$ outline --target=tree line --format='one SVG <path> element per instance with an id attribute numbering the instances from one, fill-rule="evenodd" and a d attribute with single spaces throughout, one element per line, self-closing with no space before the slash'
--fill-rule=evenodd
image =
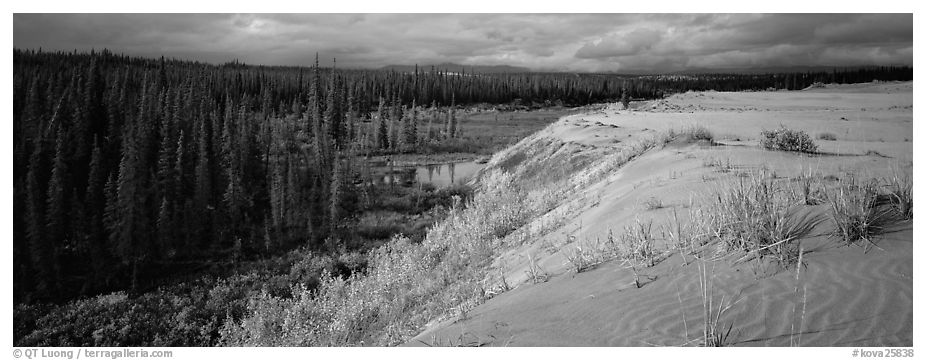
<path id="1" fill-rule="evenodd" d="M 267 67 L 232 63 L 217 65 L 172 59 L 149 59 L 102 52 L 49 52 L 14 49 L 13 103 L 14 161 L 14 297 L 17 302 L 57 300 L 114 289 L 141 289 L 147 279 L 211 264 L 265 256 L 298 246 L 335 248 L 345 230 L 343 219 L 356 212 L 368 196 L 359 155 L 418 151 L 423 145 L 459 138 L 457 108 L 477 104 L 558 104 L 572 106 L 617 100 L 622 97 L 654 98 L 686 90 L 739 90 L 804 87 L 826 76 L 837 82 L 912 79 L 911 68 L 883 68 L 816 74 L 717 75 L 676 78 L 550 73 L 494 74 L 451 73 L 437 69 L 407 72 L 321 68 L 316 60 L 311 67 Z"/>

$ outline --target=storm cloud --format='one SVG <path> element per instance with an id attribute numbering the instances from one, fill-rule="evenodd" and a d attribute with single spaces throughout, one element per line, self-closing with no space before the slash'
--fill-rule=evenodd
<path id="1" fill-rule="evenodd" d="M 702 69 L 736 69 L 795 66 L 913 65 L 913 14 L 13 14 L 14 47 L 23 49 L 70 50 L 106 49 L 131 55 L 172 57 L 219 63 L 236 60 L 252 64 L 279 65 L 309 65 L 317 52 L 325 65 L 336 57 L 338 66 L 367 68 L 396 64 L 432 64 L 450 62 L 472 65 L 508 65 L 555 71 L 606 71 L 652 73 Z"/>

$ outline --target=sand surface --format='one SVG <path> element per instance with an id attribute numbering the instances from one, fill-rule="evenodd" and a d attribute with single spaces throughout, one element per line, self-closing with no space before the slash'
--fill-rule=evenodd
<path id="1" fill-rule="evenodd" d="M 574 248 L 618 232 L 638 221 L 652 221 L 656 230 L 676 213 L 684 223 L 693 200 L 742 172 L 764 167 L 785 179 L 809 172 L 823 176 L 854 172 L 863 177 L 886 176 L 893 169 L 912 173 L 912 82 L 841 85 L 798 91 L 732 93 L 706 92 L 679 94 L 663 100 L 635 103 L 631 112 L 616 104 L 604 110 L 566 117 L 491 159 L 488 167 L 502 167 L 507 158 L 568 155 L 575 159 L 595 159 L 657 132 L 702 124 L 713 132 L 720 145 L 672 144 L 651 150 L 607 176 L 576 189 L 560 207 L 528 226 L 556 228 L 550 231 L 520 231 L 493 265 L 513 289 L 495 296 L 459 318 L 432 326 L 406 345 L 466 343 L 494 346 L 661 346 L 698 345 L 703 320 L 697 267 L 674 254 L 654 267 L 638 270 L 644 279 L 642 288 L 635 287 L 631 270 L 617 262 L 607 262 L 590 271 L 576 274 L 565 257 Z M 793 270 L 731 261 L 714 262 L 710 271 L 718 295 L 737 300 L 721 320 L 734 323 L 729 346 L 871 346 L 912 346 L 912 222 L 897 224 L 876 240 L 877 247 L 848 246 L 826 235 L 829 224 L 823 224 L 801 242 L 807 252 L 799 280 Z M 757 146 L 760 131 L 782 126 L 803 130 L 815 137 L 822 132 L 834 134 L 836 141 L 815 140 L 824 156 L 766 151 Z M 525 275 L 530 259 L 552 276 L 548 282 L 533 284 Z M 643 204 L 650 199 L 658 199 L 663 206 L 653 210 Z M 725 164 L 736 171 L 719 171 L 716 163 Z M 810 210 L 825 212 L 825 204 Z M 551 151 L 547 144 L 562 144 Z"/>

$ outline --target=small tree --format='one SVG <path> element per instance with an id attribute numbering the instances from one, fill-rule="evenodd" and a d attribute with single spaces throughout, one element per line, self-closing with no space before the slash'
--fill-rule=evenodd
<path id="1" fill-rule="evenodd" d="M 629 109 L 629 104 L 630 100 L 629 93 L 629 89 L 626 82 L 624 82 L 621 93 L 621 98 L 620 100 L 622 104 L 624 109 Z"/>

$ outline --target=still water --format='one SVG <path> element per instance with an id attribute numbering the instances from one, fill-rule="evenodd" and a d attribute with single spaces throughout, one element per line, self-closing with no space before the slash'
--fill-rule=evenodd
<path id="1" fill-rule="evenodd" d="M 394 182 L 398 184 L 407 183 L 418 183 L 425 184 L 429 183 L 438 188 L 444 187 L 454 184 L 463 184 L 472 178 L 473 175 L 483 168 L 486 164 L 478 164 L 474 161 L 465 161 L 467 162 L 446 163 L 429 165 L 405 167 L 395 167 L 381 178 L 383 183 Z"/>

